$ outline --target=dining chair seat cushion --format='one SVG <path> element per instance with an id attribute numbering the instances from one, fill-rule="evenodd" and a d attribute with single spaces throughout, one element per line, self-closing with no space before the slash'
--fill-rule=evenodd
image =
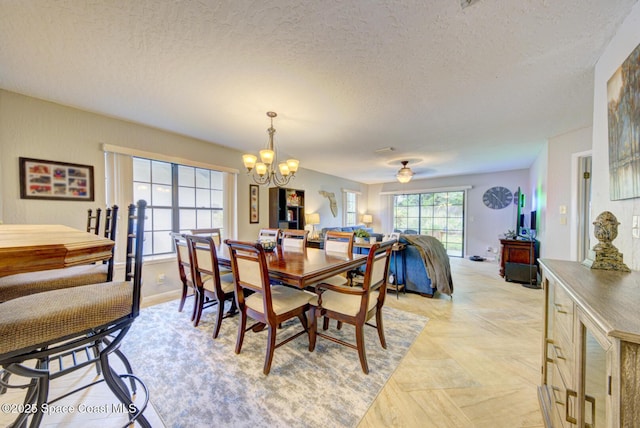
<path id="1" fill-rule="evenodd" d="M 334 275 L 334 276 L 324 279 L 319 283 L 326 283 L 338 286 L 342 286 L 350 284 L 346 276 L 340 275 Z"/>
<path id="2" fill-rule="evenodd" d="M 220 284 L 222 289 L 225 294 L 233 294 L 234 288 L 233 276 L 230 272 L 229 274 L 220 276 Z M 212 276 L 208 275 L 203 275 L 203 285 L 206 290 L 213 292 L 215 292 L 215 288 Z"/>
<path id="3" fill-rule="evenodd" d="M 0 355 L 27 348 L 34 348 L 40 345 L 85 333 L 97 327 L 106 325 L 131 314 L 133 305 L 133 284 L 129 282 L 110 282 L 49 291 L 17 298 L 0 304 Z"/>
<path id="4" fill-rule="evenodd" d="M 322 308 L 335 312 L 351 316 L 355 316 L 360 309 L 362 298 L 360 295 L 351 295 L 329 290 L 327 290 L 322 293 L 322 299 L 321 304 Z M 379 292 L 378 290 L 370 292 L 368 306 L 367 310 L 371 310 L 377 303 Z"/>
<path id="5" fill-rule="evenodd" d="M 312 300 L 316 298 L 315 294 L 303 290 L 299 290 L 289 287 L 281 285 L 275 285 L 271 287 L 271 292 L 273 309 L 276 314 L 282 314 L 307 304 Z M 260 313 L 264 313 L 264 305 L 261 293 L 255 293 L 245 298 L 245 304 L 253 310 Z"/>
<path id="6" fill-rule="evenodd" d="M 3 302 L 20 297 L 37 293 L 59 289 L 99 283 L 103 283 L 107 281 L 107 264 L 98 263 L 100 264 L 92 264 L 75 266 L 67 268 L 24 273 L 0 277 L 0 302 Z"/>

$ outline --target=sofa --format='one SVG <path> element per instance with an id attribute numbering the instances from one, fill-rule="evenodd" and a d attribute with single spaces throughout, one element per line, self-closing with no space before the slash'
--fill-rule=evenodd
<path id="1" fill-rule="evenodd" d="M 362 224 L 360 225 L 348 226 L 330 227 L 326 227 L 321 229 L 321 237 L 323 238 L 326 232 L 330 230 L 337 231 L 354 232 L 359 229 L 363 229 L 369 232 L 370 236 L 376 237 L 378 241 L 382 241 L 384 235 L 380 233 L 375 233 L 373 228 L 369 228 Z"/>
<path id="2" fill-rule="evenodd" d="M 397 269 L 398 284 L 404 284 L 407 291 L 414 292 L 427 297 L 432 297 L 437 291 L 450 296 L 453 292 L 453 285 L 448 256 L 444 247 L 440 241 L 433 237 L 424 235 L 401 234 L 399 242 L 406 245 L 404 252 L 405 264 L 405 270 L 401 268 L 402 256 L 398 254 Z M 391 267 L 395 269 L 394 261 L 392 258 Z"/>
<path id="3" fill-rule="evenodd" d="M 407 291 L 416 293 L 426 297 L 433 297 L 437 290 L 450 296 L 453 290 L 448 257 L 443 245 L 435 238 L 424 235 L 406 234 L 401 234 L 399 242 L 405 244 L 405 250 L 401 253 L 393 252 L 390 262 L 390 273 L 393 274 L 398 284 L 404 284 Z M 354 226 L 332 227 L 322 228 L 322 237 L 327 230 L 348 231 L 354 231 L 358 229 L 364 229 L 381 241 L 385 238 L 383 234 L 374 233 L 372 228 L 367 228 L 364 224 Z M 433 281 L 428 275 L 429 270 L 438 275 L 439 281 Z M 404 270 L 403 267 L 403 256 L 404 258 Z"/>

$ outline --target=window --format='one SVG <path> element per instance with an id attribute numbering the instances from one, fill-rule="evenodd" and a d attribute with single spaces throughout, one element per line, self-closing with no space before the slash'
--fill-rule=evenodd
<path id="1" fill-rule="evenodd" d="M 442 192 L 395 195 L 393 203 L 393 223 L 394 231 L 409 234 L 421 234 L 433 236 L 442 242 L 450 256 L 463 257 L 464 229 L 464 191 L 448 191 Z"/>
<path id="2" fill-rule="evenodd" d="M 357 197 L 359 193 L 347 190 L 343 190 L 344 206 L 344 226 L 352 226 L 358 224 Z"/>
<path id="3" fill-rule="evenodd" d="M 223 172 L 143 158 L 133 157 L 133 188 L 134 200 L 144 199 L 148 202 L 145 247 L 144 255 L 155 255 L 173 253 L 173 248 L 170 232 L 175 231 L 185 232 L 197 228 L 222 228 L 224 224 L 223 214 L 224 210 Z"/>

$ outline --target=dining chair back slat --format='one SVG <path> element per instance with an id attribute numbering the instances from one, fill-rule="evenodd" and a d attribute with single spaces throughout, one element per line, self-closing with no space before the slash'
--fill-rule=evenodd
<path id="1" fill-rule="evenodd" d="M 272 241 L 278 243 L 281 238 L 281 229 L 275 228 L 264 228 L 259 231 L 258 238 L 258 242 L 265 241 Z"/>
<path id="2" fill-rule="evenodd" d="M 92 209 L 88 209 L 86 232 L 93 233 L 98 236 L 100 232 L 101 213 L 102 212 L 101 208 L 97 208 L 94 215 Z"/>
<path id="3" fill-rule="evenodd" d="M 324 248 L 326 252 L 339 253 L 349 254 L 353 252 L 354 232 L 328 231 L 325 234 Z"/>
<path id="4" fill-rule="evenodd" d="M 217 249 L 219 249 L 222 244 L 222 233 L 221 228 L 203 228 L 199 229 L 191 229 L 190 232 L 193 235 L 198 235 L 209 236 L 213 239 Z"/>
<path id="5" fill-rule="evenodd" d="M 283 249 L 294 249 L 298 250 L 306 248 L 309 231 L 305 230 L 287 229 L 283 229 L 281 236 L 281 245 Z"/>

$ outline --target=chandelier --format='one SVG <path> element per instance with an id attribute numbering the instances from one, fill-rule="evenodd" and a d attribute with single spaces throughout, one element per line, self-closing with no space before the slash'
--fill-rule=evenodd
<path id="1" fill-rule="evenodd" d="M 257 156 L 250 154 L 244 154 L 243 159 L 244 165 L 247 169 L 247 173 L 252 175 L 253 181 L 260 185 L 268 185 L 272 183 L 278 187 L 287 185 L 298 169 L 299 161 L 295 159 L 288 159 L 284 162 L 278 163 L 278 170 L 274 169 L 277 162 L 276 154 L 274 147 L 273 137 L 276 131 L 273 127 L 273 119 L 278 114 L 274 112 L 266 112 L 271 121 L 271 125 L 268 129 L 269 139 L 267 147 L 259 152 L 261 162 L 257 162 Z"/>
<path id="2" fill-rule="evenodd" d="M 412 178 L 414 174 L 414 173 L 408 166 L 407 168 L 408 161 L 402 161 L 401 164 L 402 164 L 402 168 L 397 172 L 396 176 L 397 180 L 401 183 L 408 183 Z"/>

